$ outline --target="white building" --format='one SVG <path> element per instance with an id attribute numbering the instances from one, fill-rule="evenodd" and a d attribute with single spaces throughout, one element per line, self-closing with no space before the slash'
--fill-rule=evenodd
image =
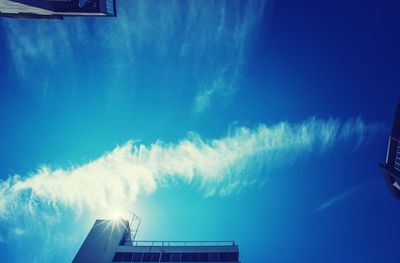
<path id="1" fill-rule="evenodd" d="M 125 220 L 96 220 L 96 221 L 74 259 L 73 263 L 89 263 L 94 262 L 98 263 L 125 262 L 218 262 L 239 263 L 239 253 L 238 246 L 232 241 L 132 241 L 131 239 L 129 222 Z"/>
<path id="2" fill-rule="evenodd" d="M 112 17 L 116 17 L 116 7 L 115 0 L 0 0 L 0 17 L 23 18 L 38 18 L 57 19 L 61 19 L 65 16 L 91 16 Z"/>

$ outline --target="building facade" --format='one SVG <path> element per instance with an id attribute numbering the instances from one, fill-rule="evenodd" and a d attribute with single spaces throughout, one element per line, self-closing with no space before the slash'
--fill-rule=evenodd
<path id="1" fill-rule="evenodd" d="M 23 18 L 34 18 L 57 19 L 62 19 L 66 16 L 91 16 L 112 17 L 116 17 L 116 5 L 115 0 L 0 0 L 0 17 Z"/>
<path id="2" fill-rule="evenodd" d="M 239 250 L 234 241 L 132 241 L 129 222 L 125 220 L 96 220 L 96 221 L 74 259 L 73 263 L 87 263 L 94 262 L 98 263 L 123 262 L 218 262 L 239 263 Z"/>
<path id="3" fill-rule="evenodd" d="M 397 106 L 393 123 L 391 134 L 389 138 L 388 146 L 387 150 L 386 159 L 384 164 L 380 164 L 380 167 L 390 191 L 393 196 L 400 199 L 400 142 L 399 144 L 400 138 L 400 101 L 399 99 Z"/>

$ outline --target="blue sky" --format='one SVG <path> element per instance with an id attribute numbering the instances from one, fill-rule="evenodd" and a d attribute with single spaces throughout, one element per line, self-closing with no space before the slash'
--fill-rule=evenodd
<path id="1" fill-rule="evenodd" d="M 192 240 L 233 239 L 239 243 L 242 262 L 387 262 L 395 260 L 400 231 L 397 227 L 400 214 L 399 203 L 391 197 L 376 164 L 385 158 L 387 139 L 399 90 L 400 42 L 398 31 L 400 5 L 388 0 L 377 3 L 306 1 L 284 1 L 158 1 L 151 4 L 145 1 L 118 1 L 118 18 L 70 18 L 60 21 L 1 19 L 0 24 L 1 83 L 0 95 L 0 253 L 6 262 L 70 262 L 96 218 L 108 217 L 116 210 L 124 214 L 133 209 L 143 220 L 138 239 Z"/>

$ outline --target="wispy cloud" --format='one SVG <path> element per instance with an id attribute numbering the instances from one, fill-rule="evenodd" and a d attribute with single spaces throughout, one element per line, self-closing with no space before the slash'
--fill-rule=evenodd
<path id="1" fill-rule="evenodd" d="M 254 36 L 257 31 L 258 26 L 264 14 L 265 9 L 268 1 L 249 1 L 243 6 L 237 1 L 236 9 L 227 14 L 225 8 L 225 2 L 223 5 L 217 19 L 220 23 L 215 32 L 215 36 L 207 42 L 217 48 L 215 55 L 219 58 L 220 64 L 213 66 L 212 74 L 210 74 L 208 81 L 202 82 L 199 86 L 200 90 L 195 98 L 193 108 L 193 112 L 197 114 L 201 113 L 208 108 L 213 97 L 219 96 L 226 97 L 232 96 L 239 87 L 242 75 L 242 71 L 253 43 Z"/>
<path id="2" fill-rule="evenodd" d="M 0 184 L 0 217 L 4 220 L 13 218 L 17 215 L 27 215 L 34 216 L 45 209 L 71 208 L 75 211 L 90 210 L 97 211 L 122 204 L 133 203 L 140 195 L 154 192 L 158 187 L 168 185 L 172 181 L 178 180 L 197 185 L 204 195 L 224 195 L 238 191 L 246 186 L 261 183 L 265 179 L 257 173 L 258 169 L 265 167 L 271 170 L 284 164 L 287 165 L 294 162 L 297 158 L 313 152 L 322 153 L 338 144 L 367 136 L 377 129 L 376 125 L 367 125 L 359 118 L 343 122 L 332 119 L 325 120 L 313 118 L 298 124 L 280 123 L 271 127 L 261 124 L 253 129 L 242 127 L 232 127 L 223 139 L 206 140 L 194 133 L 175 144 L 158 141 L 149 146 L 129 142 L 86 164 L 64 169 L 55 169 L 50 166 L 43 166 L 37 171 L 27 176 L 14 175 Z M 356 190 L 352 190 L 330 200 L 319 209 L 325 208 Z M 352 147 L 357 147 L 356 142 Z"/>
<path id="3" fill-rule="evenodd" d="M 2 21 L 8 40 L 10 53 L 13 59 L 14 65 L 21 77 L 31 76 L 35 66 L 44 67 L 49 69 L 62 62 L 69 61 L 72 55 L 71 41 L 74 40 L 73 35 L 70 35 L 67 29 L 61 21 L 56 21 L 53 23 L 49 23 L 46 21 L 36 21 L 30 24 L 25 21 L 16 21 L 7 20 Z M 65 58 L 62 60 L 59 58 Z"/>
<path id="4" fill-rule="evenodd" d="M 17 236 L 20 236 L 25 234 L 25 231 L 22 229 L 18 227 L 17 226 L 14 230 L 14 234 Z"/>
<path id="5" fill-rule="evenodd" d="M 30 86 L 34 86 L 35 79 L 39 86 L 55 73 L 64 72 L 69 79 L 80 74 L 89 75 L 97 75 L 102 68 L 106 68 L 108 76 L 112 79 L 109 84 L 109 104 L 129 93 L 134 87 L 133 83 L 141 83 L 144 74 L 141 69 L 151 67 L 154 80 L 165 79 L 165 70 L 171 78 L 166 82 L 176 85 L 176 92 L 184 90 L 194 92 L 193 111 L 197 114 L 206 110 L 214 97 L 230 97 L 239 86 L 242 70 L 252 45 L 254 36 L 268 2 L 261 0 L 244 1 L 152 1 L 119 1 L 118 6 L 118 18 L 114 19 L 93 18 L 89 19 L 77 18 L 60 21 L 23 21 L 8 20 L 0 23 L 4 28 L 14 68 L 22 77 L 29 76 Z M 166 64 L 164 69 L 156 70 Z M 158 82 L 151 85 L 163 85 Z M 96 71 L 90 72 L 93 67 Z M 103 65 L 98 65 L 103 61 Z"/>
<path id="6" fill-rule="evenodd" d="M 317 210 L 323 210 L 328 208 L 337 203 L 342 201 L 352 194 L 356 192 L 362 188 L 367 184 L 365 183 L 362 184 L 357 186 L 351 189 L 337 195 L 333 197 L 326 201 L 317 208 Z"/>
<path id="7" fill-rule="evenodd" d="M 194 102 L 193 111 L 196 115 L 202 112 L 210 106 L 211 100 L 216 94 L 229 96 L 233 91 L 233 86 L 230 85 L 225 82 L 227 80 L 223 77 L 221 76 L 216 79 L 211 84 L 204 85 L 203 83 L 201 90 L 197 95 Z"/>

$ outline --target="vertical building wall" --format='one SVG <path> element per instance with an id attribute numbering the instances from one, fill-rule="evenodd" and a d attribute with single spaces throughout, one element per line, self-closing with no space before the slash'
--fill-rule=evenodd
<path id="1" fill-rule="evenodd" d="M 115 252 L 120 243 L 123 238 L 129 225 L 127 220 L 96 220 L 96 221 L 78 252 L 73 261 L 75 263 L 99 263 L 112 262 Z"/>
<path id="2" fill-rule="evenodd" d="M 390 191 L 395 197 L 400 199 L 400 138 L 400 101 L 399 99 L 397 106 L 392 128 L 392 132 L 389 138 L 386 160 L 384 164 L 380 164 L 380 166 Z"/>

